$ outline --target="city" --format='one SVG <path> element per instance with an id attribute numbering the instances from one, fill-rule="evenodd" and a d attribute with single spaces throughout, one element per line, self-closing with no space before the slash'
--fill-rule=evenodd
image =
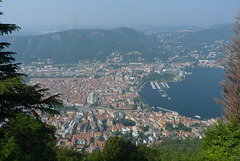
<path id="1" fill-rule="evenodd" d="M 118 135 L 131 140 L 134 144 L 139 145 L 144 144 L 150 147 L 154 145 L 163 142 L 165 138 L 184 139 L 188 138 L 192 139 L 197 138 L 202 138 L 204 129 L 208 126 L 212 126 L 217 123 L 216 118 L 205 120 L 198 118 L 193 118 L 182 116 L 176 111 L 165 112 L 162 108 L 158 107 L 161 110 L 156 111 L 157 108 L 151 107 L 138 95 L 138 92 L 144 84 L 150 82 L 147 78 L 153 73 L 159 74 L 168 73 L 172 74 L 171 80 L 168 79 L 167 81 L 180 81 L 185 78 L 185 74 L 191 74 L 184 71 L 184 67 L 188 66 L 191 62 L 178 64 L 174 63 L 165 64 L 157 60 L 155 63 L 103 63 L 97 62 L 93 63 L 85 62 L 81 62 L 70 67 L 56 67 L 39 62 L 31 66 L 22 66 L 20 71 L 29 75 L 30 79 L 28 83 L 32 85 L 41 84 L 41 87 L 51 89 L 46 95 L 58 94 L 59 92 L 66 107 L 58 108 L 61 114 L 50 119 L 46 115 L 42 115 L 42 120 L 48 124 L 56 126 L 57 146 L 65 146 L 80 151 L 92 152 L 97 149 L 102 150 L 107 140 L 110 136 Z M 158 89 L 169 86 L 166 83 L 159 86 L 156 81 L 154 83 Z M 220 67 L 215 62 L 214 67 Z M 166 81 L 164 77 L 161 81 Z M 197 65 L 202 66 L 202 63 Z"/>

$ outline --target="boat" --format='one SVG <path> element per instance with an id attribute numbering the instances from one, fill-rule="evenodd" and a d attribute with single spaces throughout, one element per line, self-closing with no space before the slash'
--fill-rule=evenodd
<path id="1" fill-rule="evenodd" d="M 197 115 L 194 116 L 199 119 L 201 118 L 201 117 Z"/>

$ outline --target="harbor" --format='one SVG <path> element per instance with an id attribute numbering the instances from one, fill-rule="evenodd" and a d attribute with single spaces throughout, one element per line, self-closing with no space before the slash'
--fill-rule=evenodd
<path id="1" fill-rule="evenodd" d="M 160 83 L 164 81 L 156 81 L 162 89 L 158 89 L 158 88 L 154 80 L 153 82 L 156 89 L 153 89 L 149 83 L 145 85 L 139 93 L 142 99 L 145 99 L 148 103 L 150 107 L 154 107 L 153 110 L 161 110 L 156 107 L 166 108 L 170 110 L 179 112 L 182 115 L 189 117 L 200 119 L 213 118 L 221 116 L 222 110 L 221 106 L 215 102 L 213 98 L 219 98 L 222 91 L 222 86 L 217 83 L 223 81 L 222 73 L 225 72 L 221 69 L 216 69 L 194 68 L 196 69 L 191 69 L 192 75 L 187 75 L 184 81 L 175 83 L 167 82 L 169 88 L 164 88 Z M 165 90 L 171 99 L 170 102 L 167 97 L 162 97 L 162 94 L 166 94 L 159 90 Z M 208 89 L 208 93 L 207 91 L 202 89 Z M 165 87 L 167 87 L 165 84 L 164 82 Z M 201 95 L 201 98 L 198 96 Z"/>
<path id="2" fill-rule="evenodd" d="M 168 84 L 165 82 L 161 82 L 159 83 L 156 81 L 153 82 L 153 81 L 150 82 L 152 89 L 157 90 L 158 90 L 159 94 L 160 92 L 161 97 L 165 97 L 169 99 L 167 100 L 171 100 L 171 98 L 167 93 L 165 89 L 166 89 L 170 88 Z"/>

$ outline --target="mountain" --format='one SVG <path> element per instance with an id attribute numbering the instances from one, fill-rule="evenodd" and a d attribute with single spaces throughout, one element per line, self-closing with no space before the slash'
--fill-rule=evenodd
<path id="1" fill-rule="evenodd" d="M 227 39 L 229 40 L 230 35 L 232 35 L 231 29 L 232 25 L 231 24 L 228 24 L 224 25 L 216 25 L 211 28 L 202 30 L 195 32 L 190 32 L 185 35 L 182 40 L 183 42 L 187 42 L 190 41 L 196 43 L 210 43 L 214 41 L 218 41 L 223 39 L 227 40 Z"/>
<path id="2" fill-rule="evenodd" d="M 135 61 L 140 57 L 147 61 L 153 61 L 155 57 L 165 60 L 170 57 L 180 53 L 179 44 L 183 47 L 184 50 L 181 49 L 181 55 L 186 55 L 193 50 L 202 50 L 203 46 L 212 44 L 217 41 L 228 40 L 231 34 L 230 25 L 219 25 L 208 29 L 192 32 L 175 32 L 163 33 L 148 35 L 130 28 L 121 28 L 109 30 L 94 29 L 76 30 L 72 30 L 41 35 L 23 36 L 12 36 L 4 37 L 4 41 L 10 42 L 12 44 L 9 50 L 19 53 L 16 55 L 17 61 L 22 61 L 25 63 L 29 63 L 33 61 L 37 61 L 39 59 L 44 60 L 49 59 L 55 63 L 76 63 L 80 60 L 93 60 L 93 59 L 105 61 L 114 53 L 120 53 L 124 60 L 125 61 Z"/>
<path id="3" fill-rule="evenodd" d="M 219 52 L 219 49 L 222 48 L 222 44 L 225 43 L 227 43 L 227 41 L 230 41 L 230 36 L 234 35 L 234 34 L 231 29 L 232 25 L 230 24 L 226 24 L 228 25 L 221 25 L 215 26 L 209 29 L 206 29 L 195 32 L 190 32 L 185 34 L 180 40 L 185 48 L 185 52 L 189 52 L 194 50 L 201 51 L 201 53 L 203 53 L 208 54 L 210 50 L 211 51 Z M 209 46 L 213 46 L 211 47 L 209 49 Z M 207 48 L 204 46 L 208 46 Z"/>
<path id="4" fill-rule="evenodd" d="M 153 48 L 156 48 L 158 42 L 154 36 L 148 36 L 140 32 L 127 28 L 117 28 L 119 29 L 107 30 L 94 29 L 86 30 L 72 30 L 42 35 L 32 36 L 13 36 L 5 37 L 4 40 L 11 43 L 11 50 L 18 52 L 17 57 L 18 61 L 22 61 L 27 62 L 35 61 L 39 58 L 44 59 L 50 59 L 57 63 L 76 63 L 80 60 L 90 59 L 105 60 L 107 56 L 114 52 L 121 52 L 125 53 L 131 51 L 137 51 L 140 53 L 147 53 L 151 55 L 155 55 L 157 50 L 153 50 Z"/>

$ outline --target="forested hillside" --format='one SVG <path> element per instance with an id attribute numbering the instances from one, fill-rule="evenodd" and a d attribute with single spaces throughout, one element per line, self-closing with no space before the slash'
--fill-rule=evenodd
<path id="1" fill-rule="evenodd" d="M 106 60 L 106 57 L 113 52 L 121 52 L 125 53 L 131 51 L 137 51 L 141 53 L 147 53 L 151 55 L 156 55 L 158 51 L 156 47 L 158 41 L 152 36 L 148 36 L 144 34 L 128 28 L 118 28 L 120 29 L 108 30 L 73 30 L 43 35 L 33 36 L 19 36 L 7 37 L 5 41 L 9 41 L 13 44 L 12 46 L 12 50 L 16 51 L 20 54 L 18 56 L 19 60 L 23 60 L 26 62 L 35 61 L 39 58 L 46 59 L 50 59 L 57 63 L 77 63 L 79 60 L 92 59 L 96 58 L 96 60 Z"/>
<path id="2" fill-rule="evenodd" d="M 94 29 L 78 30 L 72 30 L 41 35 L 29 36 L 12 36 L 4 37 L 4 40 L 13 44 L 10 49 L 17 52 L 17 61 L 22 61 L 26 63 L 29 63 L 33 61 L 50 59 L 53 63 L 78 63 L 79 60 L 96 60 L 105 61 L 110 57 L 112 53 L 119 53 L 122 61 L 137 61 L 140 57 L 145 61 L 153 61 L 155 57 L 165 60 L 170 57 L 179 54 L 182 56 L 186 56 L 192 51 L 197 50 L 204 54 L 208 53 L 209 48 L 205 48 L 206 45 L 211 46 L 211 45 L 215 46 L 218 41 L 228 40 L 230 35 L 230 24 L 216 27 L 195 32 L 186 32 L 176 33 L 172 32 L 164 33 L 157 33 L 150 35 L 145 35 L 144 33 L 128 28 L 121 28 L 109 30 Z"/>

